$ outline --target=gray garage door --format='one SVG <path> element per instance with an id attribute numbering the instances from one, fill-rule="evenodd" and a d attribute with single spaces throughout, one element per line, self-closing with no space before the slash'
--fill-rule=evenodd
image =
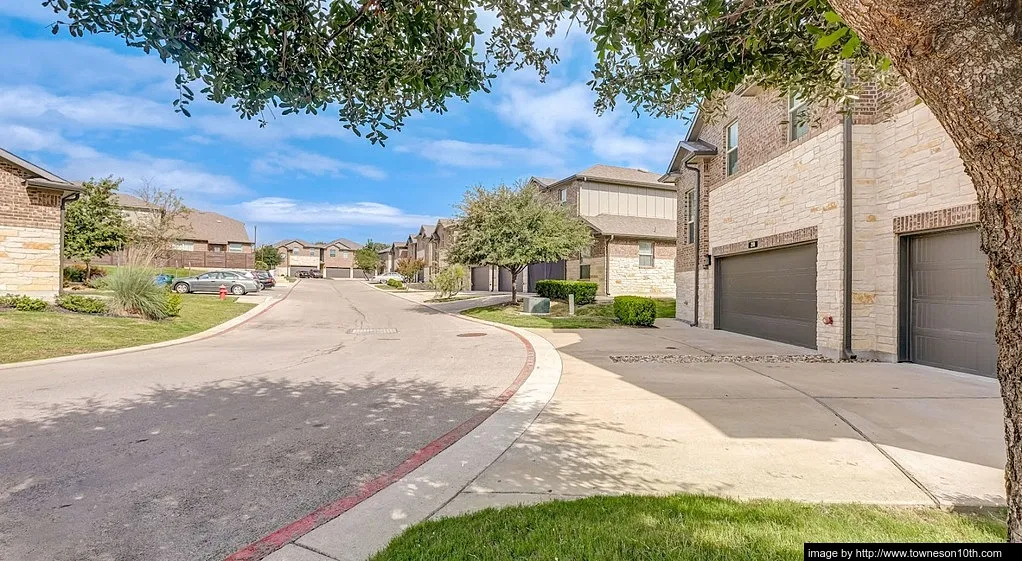
<path id="1" fill-rule="evenodd" d="M 975 228 L 915 236 L 908 239 L 907 255 L 908 273 L 903 290 L 909 299 L 907 316 L 902 319 L 908 325 L 906 358 L 917 363 L 986 376 L 995 376 L 997 351 L 995 340 L 996 313 L 990 282 L 987 277 L 987 258 L 981 251 L 979 233 Z"/>
<path id="2" fill-rule="evenodd" d="M 343 279 L 352 278 L 351 269 L 347 268 L 335 267 L 327 267 L 326 270 L 326 276 L 329 278 L 338 278 Z"/>
<path id="3" fill-rule="evenodd" d="M 562 260 L 557 262 L 534 263 L 528 266 L 528 276 L 529 292 L 535 292 L 536 281 L 549 279 L 564 280 L 566 271 L 566 262 Z"/>
<path id="4" fill-rule="evenodd" d="M 512 276 L 510 270 L 505 268 L 500 268 L 498 280 L 498 290 L 502 292 L 511 292 L 511 282 Z M 523 284 L 523 277 L 520 273 L 516 279 L 517 291 L 521 292 Z"/>
<path id="5" fill-rule="evenodd" d="M 717 259 L 715 318 L 717 328 L 810 348 L 816 348 L 817 295 L 816 288 L 817 247 L 815 243 Z"/>
<path id="6" fill-rule="evenodd" d="M 486 266 L 481 266 L 479 267 L 473 267 L 471 271 L 471 289 L 474 291 L 490 291 L 490 267 Z"/>

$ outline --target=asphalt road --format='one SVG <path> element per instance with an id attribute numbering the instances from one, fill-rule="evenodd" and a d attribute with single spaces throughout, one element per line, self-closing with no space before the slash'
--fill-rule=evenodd
<path id="1" fill-rule="evenodd" d="M 242 327 L 204 341 L 118 356 L 0 371 L 0 559 L 15 561 L 219 560 L 237 549 L 343 495 L 397 465 L 411 453 L 467 419 L 514 381 L 527 357 L 521 342 L 506 332 L 431 311 L 358 282 L 311 279 L 302 281 L 287 299 Z"/>

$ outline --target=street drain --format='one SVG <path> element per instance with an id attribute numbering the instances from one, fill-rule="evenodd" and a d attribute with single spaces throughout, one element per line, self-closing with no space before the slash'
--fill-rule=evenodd
<path id="1" fill-rule="evenodd" d="M 477 332 L 471 332 L 467 333 L 462 333 L 457 335 L 457 337 L 481 337 L 486 335 L 485 333 Z"/>
<path id="2" fill-rule="evenodd" d="M 394 334 L 398 332 L 397 329 L 391 328 L 353 328 L 346 331 L 348 334 L 359 335 L 367 335 L 390 334 Z"/>

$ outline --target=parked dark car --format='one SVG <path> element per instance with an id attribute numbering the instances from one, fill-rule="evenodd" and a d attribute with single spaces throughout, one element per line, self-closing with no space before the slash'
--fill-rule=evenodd
<path id="1" fill-rule="evenodd" d="M 314 269 L 309 271 L 309 277 L 312 278 L 321 278 L 323 277 L 322 272 L 316 269 Z"/>
<path id="2" fill-rule="evenodd" d="M 274 287 L 276 283 L 274 278 L 266 271 L 261 271 L 257 270 L 252 272 L 256 279 L 264 289 Z"/>
<path id="3" fill-rule="evenodd" d="M 302 270 L 298 271 L 297 276 L 299 278 L 309 278 L 309 271 L 305 270 Z"/>

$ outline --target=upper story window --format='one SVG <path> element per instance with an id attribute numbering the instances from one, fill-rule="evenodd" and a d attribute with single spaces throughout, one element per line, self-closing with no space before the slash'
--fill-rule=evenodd
<path id="1" fill-rule="evenodd" d="M 695 189 L 690 189 L 685 195 L 687 236 L 687 243 L 691 244 L 695 242 L 696 214 L 696 200 Z"/>
<path id="2" fill-rule="evenodd" d="M 309 248 L 309 255 L 311 256 L 315 256 L 317 251 L 315 248 L 311 248 L 310 250 Z"/>
<path id="3" fill-rule="evenodd" d="M 299 248 L 293 248 L 292 250 L 292 254 L 295 256 L 299 255 Z"/>
<path id="4" fill-rule="evenodd" d="M 560 202 L 563 204 L 567 203 L 567 189 L 565 188 L 560 190 Z"/>
<path id="5" fill-rule="evenodd" d="M 329 256 L 332 257 L 336 257 L 336 248 L 330 248 L 329 252 Z"/>
<path id="6" fill-rule="evenodd" d="M 649 241 L 641 241 L 638 243 L 639 263 L 639 267 L 652 268 L 654 265 L 653 242 Z"/>
<path id="7" fill-rule="evenodd" d="M 728 176 L 733 175 L 738 172 L 738 122 L 734 121 L 727 126 L 726 133 L 726 173 Z"/>
<path id="8" fill-rule="evenodd" d="M 797 94 L 790 94 L 788 97 L 788 134 L 789 142 L 796 140 L 806 135 L 809 131 L 809 122 L 808 105 L 807 101 Z"/>
<path id="9" fill-rule="evenodd" d="M 243 245 L 240 243 L 229 243 L 228 247 L 228 251 L 237 253 L 239 252 L 243 252 Z"/>
<path id="10" fill-rule="evenodd" d="M 344 259 L 348 259 L 349 257 L 350 256 L 348 251 L 342 251 L 341 253 L 341 257 Z"/>

